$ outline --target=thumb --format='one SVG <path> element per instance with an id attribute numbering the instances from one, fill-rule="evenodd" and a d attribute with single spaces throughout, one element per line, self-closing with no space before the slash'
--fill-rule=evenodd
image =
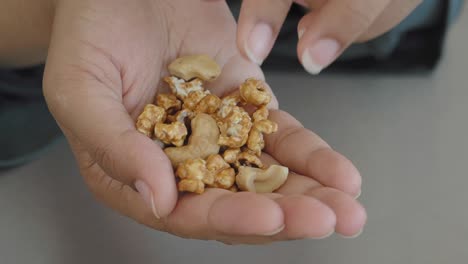
<path id="1" fill-rule="evenodd" d="M 174 209 L 177 199 L 177 190 L 172 167 L 170 162 L 160 147 L 147 137 L 137 131 L 133 121 L 123 104 L 120 69 L 104 54 L 97 49 L 68 43 L 79 43 L 71 38 L 62 38 L 58 41 L 52 40 L 44 77 L 44 94 L 50 110 L 52 114 L 62 128 L 73 136 L 105 173 L 116 180 L 130 186 L 135 186 L 158 218 L 167 216 Z M 73 50 L 79 52 L 67 52 Z"/>

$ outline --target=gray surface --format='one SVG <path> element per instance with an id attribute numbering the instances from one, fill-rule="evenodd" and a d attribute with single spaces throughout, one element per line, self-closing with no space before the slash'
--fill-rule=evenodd
<path id="1" fill-rule="evenodd" d="M 301 241 L 280 243 L 264 247 L 239 246 L 231 247 L 209 242 L 189 241 L 152 231 L 114 213 L 95 202 L 83 185 L 68 147 L 62 142 L 43 158 L 25 167 L 5 173 L 0 178 L 0 263 L 58 263 L 260 263 L 345 263 L 350 264 L 377 263 L 381 264 L 408 263 L 424 264 L 463 263 L 468 259 L 468 191 L 468 173 L 466 167 L 468 160 L 468 86 L 466 78 L 468 71 L 468 52 L 463 48 L 468 46 L 468 17 L 465 13 L 462 21 L 452 30 L 443 63 L 433 75 L 397 77 L 381 76 L 332 76 L 316 78 L 308 76 L 282 75 L 270 76 L 269 80 L 276 88 L 284 109 L 289 111 L 324 138 L 335 148 L 353 160 L 362 173 L 364 180 L 362 200 L 368 211 L 369 222 L 362 236 L 354 240 L 347 240 L 335 235 L 323 241 Z"/>

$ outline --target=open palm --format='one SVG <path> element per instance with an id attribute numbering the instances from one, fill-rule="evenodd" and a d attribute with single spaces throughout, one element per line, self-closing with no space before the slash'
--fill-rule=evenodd
<path id="1" fill-rule="evenodd" d="M 88 186 L 98 199 L 119 212 L 143 224 L 181 237 L 222 241 L 226 243 L 264 243 L 281 240 L 323 237 L 335 231 L 346 236 L 352 236 L 362 229 L 366 220 L 365 211 L 355 198 L 360 192 L 361 178 L 355 167 L 345 158 L 333 150 L 319 137 L 306 129 L 290 115 L 279 110 L 276 98 L 271 104 L 271 119 L 279 124 L 279 132 L 266 137 L 265 163 L 279 163 L 290 168 L 291 172 L 286 184 L 274 194 L 234 193 L 219 189 L 208 189 L 203 195 L 178 195 L 170 162 L 158 145 L 135 130 L 135 120 L 145 105 L 153 100 L 155 94 L 164 90 L 161 78 L 167 75 L 166 69 L 168 62 L 182 55 L 203 53 L 213 57 L 224 69 L 219 79 L 207 87 L 218 96 L 227 94 L 249 77 L 264 78 L 260 68 L 239 55 L 236 45 L 236 23 L 224 1 L 145 0 L 131 1 L 118 0 L 84 1 L 64 0 L 58 3 L 44 81 L 46 98 L 52 113 L 65 134 L 79 163 L 81 172 Z M 134 187 L 137 180 L 144 184 Z"/>

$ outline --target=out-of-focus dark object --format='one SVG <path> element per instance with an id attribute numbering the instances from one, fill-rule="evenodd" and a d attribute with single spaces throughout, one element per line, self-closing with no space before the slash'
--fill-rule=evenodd
<path id="1" fill-rule="evenodd" d="M 462 10 L 464 0 L 424 0 L 416 10 L 396 27 L 387 33 L 375 39 L 365 43 L 352 45 L 340 58 L 323 73 L 343 72 L 364 73 L 376 72 L 381 73 L 398 73 L 431 72 L 437 65 L 443 52 L 445 38 L 447 30 Z M 306 9 L 294 4 L 280 33 L 277 43 L 272 52 L 263 65 L 264 70 L 283 71 L 304 71 L 298 61 L 296 52 L 297 40 L 297 25 L 300 19 L 307 13 Z M 238 17 L 240 6 L 240 1 L 228 1 L 235 16 Z"/>

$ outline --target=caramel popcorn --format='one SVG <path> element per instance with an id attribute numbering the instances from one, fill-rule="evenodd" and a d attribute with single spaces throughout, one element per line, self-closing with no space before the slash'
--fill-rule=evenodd
<path id="1" fill-rule="evenodd" d="M 240 148 L 236 148 L 232 149 L 228 149 L 223 153 L 223 157 L 226 162 L 230 164 L 232 164 L 236 163 L 237 159 L 237 157 L 241 151 Z"/>
<path id="2" fill-rule="evenodd" d="M 251 119 L 247 112 L 240 107 L 234 106 L 229 114 L 224 118 L 217 122 L 220 129 L 221 134 L 218 143 L 221 146 L 226 146 L 232 148 L 239 148 L 243 146 L 247 141 L 249 133 L 251 129 L 252 125 Z"/>
<path id="3" fill-rule="evenodd" d="M 166 144 L 172 144 L 178 147 L 182 146 L 188 133 L 187 129 L 184 123 L 179 122 L 175 122 L 171 124 L 157 123 L 155 126 L 154 131 L 155 137 L 161 141 Z"/>
<path id="4" fill-rule="evenodd" d="M 173 93 L 156 95 L 156 105 L 151 104 L 147 105 L 139 117 L 136 124 L 138 130 L 149 137 L 162 148 L 170 160 L 178 180 L 178 191 L 202 194 L 206 188 L 220 188 L 235 192 L 239 190 L 259 192 L 272 192 L 281 186 L 288 176 L 288 169 L 277 165 L 273 165 L 266 168 L 260 159 L 261 153 L 265 146 L 264 135 L 276 132 L 279 128 L 276 123 L 268 119 L 269 113 L 267 106 L 271 100 L 271 95 L 262 81 L 251 78 L 247 79 L 239 86 L 239 90 L 227 96 L 220 98 L 204 88 L 204 81 L 211 81 L 217 78 L 220 73 L 220 69 L 215 61 L 203 55 L 195 55 L 180 58 L 170 64 L 169 69 L 171 75 L 164 78 Z M 251 115 L 242 107 L 246 105 L 256 108 Z"/>
<path id="5" fill-rule="evenodd" d="M 213 114 L 217 112 L 221 105 L 221 99 L 215 95 L 210 94 L 206 96 L 198 103 L 198 104 L 195 109 L 195 112 L 207 113 L 208 114 Z"/>
<path id="6" fill-rule="evenodd" d="M 156 123 L 164 122 L 164 121 L 166 117 L 166 113 L 164 109 L 158 106 L 156 106 L 152 104 L 147 104 L 149 105 L 146 105 L 143 111 L 139 116 L 137 120 L 136 127 L 138 131 L 144 134 L 149 137 L 152 137 L 153 133 L 153 130 Z"/>
<path id="7" fill-rule="evenodd" d="M 197 106 L 202 100 L 204 98 L 208 95 L 208 92 L 206 91 L 192 91 L 194 92 L 190 92 L 184 100 L 184 102 L 183 106 L 185 109 L 194 110 Z"/>
<path id="8" fill-rule="evenodd" d="M 189 159 L 179 165 L 176 171 L 176 176 L 181 179 L 178 185 L 179 191 L 184 191 L 198 193 L 200 194 L 204 192 L 205 184 L 214 185 L 214 178 L 212 174 L 208 170 L 206 167 L 206 161 L 202 159 L 195 159 L 193 160 Z"/>
<path id="9" fill-rule="evenodd" d="M 260 106 L 267 105 L 271 100 L 271 95 L 266 89 L 262 81 L 251 78 L 248 78 L 240 87 L 240 95 L 243 100 L 247 103 L 251 104 L 255 106 Z"/>
<path id="10" fill-rule="evenodd" d="M 197 78 L 187 82 L 185 80 L 177 78 L 178 77 L 167 77 L 163 79 L 169 84 L 169 85 L 172 91 L 176 96 L 178 98 L 182 100 L 184 100 L 189 94 L 189 93 L 197 91 L 204 91 L 202 84 L 203 84 L 201 80 Z"/>
<path id="11" fill-rule="evenodd" d="M 174 113 L 180 110 L 181 108 L 181 101 L 177 99 L 176 95 L 170 94 L 161 94 L 157 95 L 157 105 L 165 109 L 166 112 L 170 114 L 170 113 Z"/>

